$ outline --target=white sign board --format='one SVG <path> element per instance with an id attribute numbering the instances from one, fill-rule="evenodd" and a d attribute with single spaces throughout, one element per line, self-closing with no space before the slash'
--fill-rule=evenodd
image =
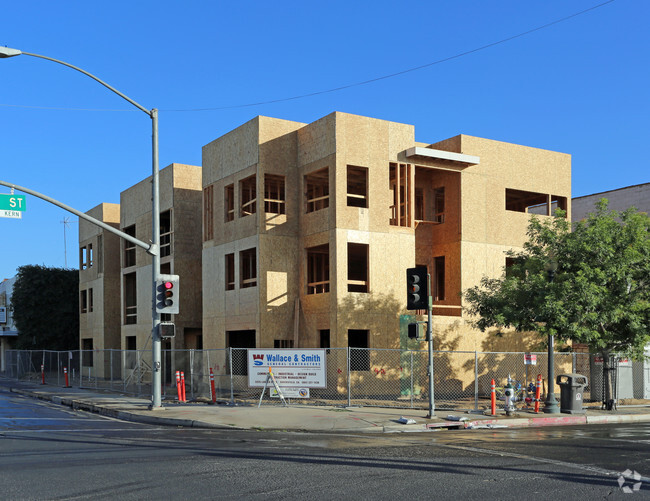
<path id="1" fill-rule="evenodd" d="M 285 398 L 309 398 L 310 394 L 309 393 L 309 388 L 281 388 L 282 393 Z M 277 391 L 273 387 L 269 389 L 269 394 L 271 398 L 279 398 Z"/>
<path id="2" fill-rule="evenodd" d="M 525 365 L 537 365 L 537 354 L 525 353 Z"/>
<path id="3" fill-rule="evenodd" d="M 22 213 L 21 211 L 9 210 L 0 209 L 0 217 L 21 219 L 22 217 Z"/>
<path id="4" fill-rule="evenodd" d="M 271 368 L 277 383 L 284 391 L 284 387 L 307 388 L 327 388 L 327 383 L 325 357 L 325 349 L 309 350 L 275 349 L 256 349 L 250 348 L 248 352 L 248 367 L 249 387 L 264 387 L 269 373 L 269 368 Z"/>
<path id="5" fill-rule="evenodd" d="M 5 324 L 7 321 L 6 307 L 2 306 L 4 307 L 0 307 L 0 323 Z"/>

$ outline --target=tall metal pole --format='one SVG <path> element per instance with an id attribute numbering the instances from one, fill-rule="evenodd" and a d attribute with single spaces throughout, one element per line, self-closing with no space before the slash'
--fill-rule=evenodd
<path id="1" fill-rule="evenodd" d="M 152 279 L 153 283 L 152 292 L 152 368 L 152 400 L 151 409 L 162 408 L 161 389 L 162 382 L 161 371 L 161 339 L 159 330 L 160 320 L 160 315 L 157 310 L 156 305 L 156 290 L 157 284 L 160 278 L 160 216 L 159 181 L 158 136 L 158 109 L 151 109 L 152 127 L 152 239 L 156 244 L 158 252 L 153 255 L 152 264 Z"/>
<path id="2" fill-rule="evenodd" d="M 6 58 L 24 55 L 45 59 L 71 68 L 88 76 L 107 88 L 150 116 L 152 120 L 152 242 L 147 252 L 153 256 L 152 265 L 152 363 L 153 367 L 152 380 L 152 409 L 161 408 L 161 343 L 159 333 L 160 316 L 156 310 L 155 297 L 155 289 L 160 276 L 160 238 L 159 215 L 160 210 L 159 187 L 158 132 L 158 109 L 149 110 L 94 75 L 78 67 L 66 62 L 46 56 L 22 51 L 6 47 L 0 47 L 0 58 Z"/>
<path id="3" fill-rule="evenodd" d="M 555 395 L 554 354 L 554 335 L 550 335 L 548 342 L 548 388 L 547 397 L 544 403 L 543 413 L 556 414 L 561 412 Z M 553 284 L 557 267 L 557 262 L 553 259 L 547 266 L 547 273 L 549 284 Z"/>
<path id="4" fill-rule="evenodd" d="M 429 363 L 428 364 L 429 386 L 429 401 L 428 418 L 433 418 L 435 409 L 434 386 L 434 366 L 433 357 L 432 314 L 431 275 L 427 274 L 429 296 L 428 294 L 428 313 L 427 330 L 428 352 Z"/>

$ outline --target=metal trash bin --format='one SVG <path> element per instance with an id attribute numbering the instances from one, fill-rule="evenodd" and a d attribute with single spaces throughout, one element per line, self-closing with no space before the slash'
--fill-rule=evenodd
<path id="1" fill-rule="evenodd" d="M 573 373 L 571 374 L 562 374 L 557 376 L 556 383 L 560 388 L 560 410 L 562 413 L 577 414 L 586 412 L 582 409 L 583 397 L 583 390 L 588 384 L 588 380 L 586 376 Z"/>

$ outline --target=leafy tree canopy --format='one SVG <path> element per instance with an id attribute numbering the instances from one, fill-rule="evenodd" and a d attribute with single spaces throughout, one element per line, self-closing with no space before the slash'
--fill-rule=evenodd
<path id="1" fill-rule="evenodd" d="M 61 350 L 78 349 L 79 326 L 78 279 L 78 271 L 65 269 L 31 265 L 19 267 L 11 298 L 14 320 L 19 333 L 16 345 L 16 349 L 38 349 Z"/>
<path id="2" fill-rule="evenodd" d="M 588 344 L 593 352 L 620 352 L 638 359 L 643 356 L 644 347 L 650 343 L 650 216 L 633 208 L 621 212 L 610 210 L 606 198 L 597 203 L 595 211 L 584 220 L 575 224 L 573 231 L 563 212 L 557 211 L 555 217 L 542 219 L 532 216 L 528 231 L 528 241 L 521 252 L 509 252 L 513 265 L 506 268 L 505 276 L 497 279 L 484 277 L 479 285 L 465 291 L 464 296 L 468 303 L 468 312 L 476 316 L 475 326 L 483 331 L 489 327 L 514 328 L 519 331 L 536 331 L 543 336 L 554 335 L 561 340 Z M 558 269 L 553 273 L 554 264 Z"/>

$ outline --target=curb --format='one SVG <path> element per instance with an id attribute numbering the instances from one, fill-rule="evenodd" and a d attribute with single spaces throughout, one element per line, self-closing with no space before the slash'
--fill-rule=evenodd
<path id="1" fill-rule="evenodd" d="M 444 429 L 526 428 L 577 425 L 631 423 L 650 422 L 650 413 L 646 414 L 598 415 L 569 415 L 503 418 L 497 419 L 479 419 L 459 421 L 447 421 L 410 424 L 376 424 L 372 426 L 323 429 L 298 428 L 290 429 L 291 432 L 331 432 L 336 433 L 349 432 L 372 434 L 389 433 L 429 432 Z M 198 420 L 174 417 L 165 417 L 163 412 L 149 414 L 116 409 L 102 405 L 95 404 L 75 397 L 64 397 L 34 390 L 9 387 L 9 392 L 69 407 L 75 410 L 81 410 L 125 421 L 164 426 L 230 430 L 253 430 L 257 428 L 214 423 Z M 286 427 L 263 427 L 268 431 L 287 431 Z"/>

